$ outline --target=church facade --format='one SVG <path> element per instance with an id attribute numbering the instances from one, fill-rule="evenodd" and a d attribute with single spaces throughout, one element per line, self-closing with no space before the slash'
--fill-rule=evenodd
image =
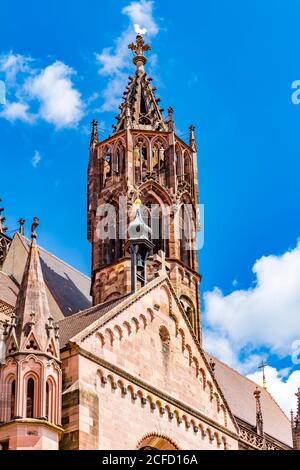
<path id="1" fill-rule="evenodd" d="M 20 219 L 20 230 L 12 239 L 6 235 L 3 216 L 0 220 L 0 446 L 2 450 L 34 449 L 72 450 L 83 449 L 143 449 L 184 450 L 188 449 L 235 450 L 243 449 L 270 450 L 300 448 L 300 392 L 296 416 L 290 421 L 266 389 L 258 386 L 204 351 L 201 323 L 200 294 L 196 234 L 199 227 L 198 199 L 197 150 L 194 125 L 190 127 L 188 144 L 176 135 L 172 107 L 164 119 L 151 79 L 145 72 L 147 45 L 140 34 L 129 46 L 134 55 L 135 74 L 129 78 L 112 136 L 100 141 L 96 121 L 92 123 L 88 172 L 88 236 L 92 252 L 91 280 L 37 245 L 38 218 L 33 220 L 31 241 L 24 236 L 24 220 Z"/>

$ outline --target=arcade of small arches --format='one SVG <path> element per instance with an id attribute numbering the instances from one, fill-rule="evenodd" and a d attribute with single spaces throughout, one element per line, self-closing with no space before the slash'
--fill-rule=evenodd
<path id="1" fill-rule="evenodd" d="M 227 450 L 227 440 L 222 431 L 218 431 L 195 417 L 188 414 L 169 403 L 163 399 L 154 395 L 124 379 L 119 377 L 107 370 L 99 368 L 97 372 L 97 376 L 99 380 L 99 386 L 104 389 L 108 384 L 112 393 L 119 392 L 123 398 L 128 397 L 133 405 L 138 404 L 142 407 L 142 409 L 151 413 L 157 413 L 161 419 L 167 419 L 169 423 L 174 422 L 178 426 L 183 427 L 186 432 L 192 432 L 195 436 L 198 435 L 200 439 L 207 441 L 210 445 L 215 444 L 217 448 Z M 147 441 L 143 439 L 138 443 L 138 448 L 151 447 L 158 449 L 158 443 Z M 171 440 L 167 439 L 170 445 Z M 173 444 L 177 450 L 179 448 Z"/>
<path id="2" fill-rule="evenodd" d="M 58 377 L 59 371 L 57 367 L 54 363 L 48 365 L 47 369 L 51 368 L 54 373 L 47 373 L 42 362 L 38 361 L 34 356 L 30 356 L 21 362 L 19 366 L 21 373 L 17 374 L 17 365 L 13 360 L 9 360 L 4 367 L 2 377 L 4 393 L 3 400 L 3 405 L 0 410 L 0 422 L 7 422 L 16 419 L 44 419 L 53 424 L 59 424 L 60 419 L 59 398 L 59 382 Z M 26 371 L 28 362 L 35 365 L 33 370 Z M 46 380 L 42 388 L 42 378 L 46 373 Z M 21 372 L 25 367 L 25 373 Z"/>
<path id="3" fill-rule="evenodd" d="M 133 163 L 134 167 L 133 176 L 133 182 L 134 186 L 142 184 L 149 176 L 163 186 L 173 186 L 170 175 L 168 160 L 168 142 L 164 136 L 147 136 L 144 134 L 139 134 L 134 137 L 133 146 Z M 100 190 L 104 189 L 112 177 L 117 177 L 120 181 L 125 177 L 126 163 L 126 143 L 124 138 L 121 137 L 111 142 L 99 146 L 100 176 Z M 177 185 L 179 186 L 183 183 L 187 184 L 191 192 L 193 188 L 193 168 L 192 157 L 190 151 L 177 141 L 175 147 L 175 168 Z"/>
<path id="4" fill-rule="evenodd" d="M 195 378 L 200 382 L 203 392 L 208 393 L 210 402 L 216 406 L 217 413 L 220 417 L 224 427 L 227 427 L 228 421 L 227 412 L 219 394 L 210 378 L 200 364 L 191 346 L 186 340 L 186 336 L 183 330 L 178 323 L 177 317 L 173 313 L 170 315 L 175 325 L 175 338 L 180 341 L 180 348 L 183 355 L 186 359 L 189 367 L 195 375 Z M 110 349 L 115 346 L 116 343 L 121 341 L 125 338 L 145 330 L 154 320 L 156 315 L 155 310 L 147 309 L 145 312 L 121 323 L 117 322 L 110 327 L 97 332 L 96 336 L 102 349 L 106 347 Z M 110 382 L 114 390 L 117 389 L 120 382 L 113 374 L 109 374 L 107 378 Z M 172 336 L 164 325 L 163 331 L 160 326 L 158 333 L 162 340 L 162 330 L 164 339 L 168 338 L 168 344 Z M 103 376 L 104 372 L 99 369 L 99 375 Z M 160 309 L 157 305 L 157 311 Z M 107 383 L 107 380 L 103 382 L 101 383 Z"/>

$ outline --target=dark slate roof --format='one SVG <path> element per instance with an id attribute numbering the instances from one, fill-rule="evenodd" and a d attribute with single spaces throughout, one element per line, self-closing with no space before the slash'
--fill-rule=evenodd
<path id="1" fill-rule="evenodd" d="M 287 445 L 292 447 L 292 442 L 291 425 L 288 418 L 276 402 L 269 392 L 238 372 L 216 358 L 206 353 L 208 360 L 212 357 L 215 364 L 215 376 L 233 414 L 238 418 L 254 427 L 256 426 L 256 408 L 255 399 L 253 393 L 257 386 L 261 391 L 261 403 L 263 416 L 264 428 L 265 433 Z"/>
<path id="2" fill-rule="evenodd" d="M 17 296 L 19 289 L 15 282 L 5 273 L 1 271 L 0 272 L 0 299 L 6 304 L 13 307 L 15 306 Z"/>
<path id="3" fill-rule="evenodd" d="M 90 286 L 91 282 L 90 278 L 39 246 L 39 251 L 43 275 L 46 284 L 62 312 L 66 317 L 85 309 L 91 307 L 92 301 L 90 294 Z M 29 250 L 30 242 L 26 237 L 21 237 L 27 250 L 28 248 Z"/>
<path id="4" fill-rule="evenodd" d="M 77 313 L 62 320 L 57 323 L 59 325 L 60 343 L 60 347 L 63 348 L 67 343 L 70 339 L 82 331 L 87 327 L 100 318 L 105 314 L 111 310 L 131 294 L 127 294 L 117 298 L 83 311 Z"/>

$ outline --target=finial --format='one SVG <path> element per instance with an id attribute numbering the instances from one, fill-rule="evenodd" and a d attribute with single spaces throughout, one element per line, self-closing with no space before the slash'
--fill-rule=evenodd
<path id="1" fill-rule="evenodd" d="M 190 133 L 190 146 L 194 152 L 195 150 L 196 152 L 196 144 L 195 131 L 195 127 L 194 125 L 190 125 L 189 129 Z"/>
<path id="2" fill-rule="evenodd" d="M 36 239 L 37 236 L 36 229 L 39 224 L 39 219 L 36 217 L 34 217 L 33 220 L 33 222 L 31 226 L 31 237 L 32 239 Z"/>
<path id="3" fill-rule="evenodd" d="M 4 227 L 4 223 L 6 219 L 6 218 L 2 216 L 2 212 L 4 211 L 4 207 L 0 207 L 0 233 L 3 233 L 7 231 L 7 227 L 5 225 Z M 2 200 L 1 198 L 0 201 L 0 205 L 2 201 Z"/>
<path id="4" fill-rule="evenodd" d="M 265 368 L 269 365 L 265 362 L 263 360 L 261 364 L 258 368 L 258 369 L 262 369 L 262 385 L 264 389 L 267 389 L 267 386 L 265 372 Z"/>
<path id="5" fill-rule="evenodd" d="M 97 127 L 98 121 L 95 119 L 93 119 L 92 124 L 92 128 L 90 144 L 97 143 L 98 143 L 99 139 L 98 138 L 98 131 Z"/>
<path id="6" fill-rule="evenodd" d="M 25 220 L 26 219 L 22 218 L 18 221 L 19 225 L 19 233 L 22 235 L 24 235 L 24 228 Z"/>
<path id="7" fill-rule="evenodd" d="M 168 116 L 167 120 L 168 128 L 169 131 L 173 131 L 174 129 L 174 124 L 173 113 L 173 109 L 174 108 L 170 107 L 168 109 Z"/>
<path id="8" fill-rule="evenodd" d="M 128 47 L 130 49 L 135 53 L 135 57 L 133 58 L 133 62 L 137 67 L 138 70 L 142 70 L 143 72 L 143 66 L 146 64 L 147 60 L 145 56 L 144 57 L 144 52 L 151 50 L 151 47 L 147 44 L 145 42 L 141 34 L 137 34 L 136 38 L 136 42 L 134 43 L 129 44 Z"/>

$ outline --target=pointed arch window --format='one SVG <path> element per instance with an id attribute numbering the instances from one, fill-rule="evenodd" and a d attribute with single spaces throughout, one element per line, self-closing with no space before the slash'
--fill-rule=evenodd
<path id="1" fill-rule="evenodd" d="M 55 383 L 52 377 L 49 377 L 46 383 L 46 417 L 48 421 L 54 424 L 55 424 L 56 420 L 56 388 Z"/>
<path id="2" fill-rule="evenodd" d="M 10 419 L 12 420 L 15 416 L 15 412 L 16 394 L 16 381 L 14 378 L 11 382 L 10 386 L 11 390 L 10 399 Z"/>
<path id="3" fill-rule="evenodd" d="M 160 140 L 158 140 L 153 143 L 152 160 L 152 170 L 157 180 L 161 183 L 159 184 L 165 185 L 166 183 L 166 176 L 165 172 L 166 168 L 165 155 L 165 147 L 164 143 Z"/>
<path id="4" fill-rule="evenodd" d="M 104 183 L 104 185 L 107 179 L 108 178 L 112 176 L 112 160 L 111 149 L 112 148 L 108 147 L 105 152 L 104 159 L 103 177 Z"/>
<path id="5" fill-rule="evenodd" d="M 193 248 L 192 244 L 193 238 L 193 227 L 191 217 L 188 210 L 184 203 L 180 208 L 179 219 L 180 243 L 180 257 L 182 262 L 191 268 L 193 264 Z"/>
<path id="6" fill-rule="evenodd" d="M 30 377 L 27 382 L 26 402 L 26 417 L 29 418 L 33 418 L 34 416 L 34 410 L 35 390 L 35 385 L 34 378 Z"/>
<path id="7" fill-rule="evenodd" d="M 192 169 L 191 158 L 188 152 L 186 151 L 185 150 L 184 157 L 184 178 L 191 186 L 192 180 Z"/>

